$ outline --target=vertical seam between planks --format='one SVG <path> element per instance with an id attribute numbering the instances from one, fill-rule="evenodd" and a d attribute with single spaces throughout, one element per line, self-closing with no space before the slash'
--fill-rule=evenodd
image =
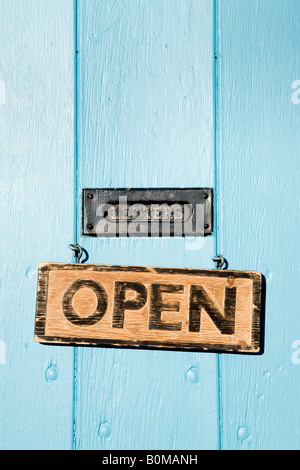
<path id="1" fill-rule="evenodd" d="M 218 38 L 219 32 L 219 9 L 218 0 L 214 0 L 214 66 L 214 84 L 213 86 L 214 106 L 214 171 L 215 186 L 214 197 L 214 211 L 215 243 L 215 254 L 217 257 L 219 248 L 218 237 L 218 171 L 218 159 L 219 147 L 218 143 L 219 137 L 219 124 L 218 120 L 219 114 L 219 75 L 218 77 L 219 71 L 218 63 L 219 57 L 219 42 Z"/>
<path id="2" fill-rule="evenodd" d="M 73 195 L 74 203 L 73 237 L 74 244 L 77 244 L 78 240 L 77 231 L 77 223 L 78 213 L 77 202 L 78 180 L 78 79 L 77 75 L 78 69 L 78 40 L 77 36 L 78 30 L 78 0 L 74 0 L 73 5 L 74 31 L 74 35 L 73 39 L 74 43 L 74 191 Z M 74 346 L 73 367 L 73 400 L 72 405 L 73 409 L 72 438 L 72 449 L 76 451 L 76 407 L 77 385 L 77 351 Z"/>
<path id="3" fill-rule="evenodd" d="M 218 169 L 219 147 L 219 62 L 220 58 L 219 53 L 219 0 L 214 0 L 214 12 L 213 16 L 214 30 L 214 83 L 213 87 L 214 107 L 214 177 L 215 181 L 214 202 L 214 216 L 215 238 L 215 254 L 219 255 L 218 224 L 218 202 L 219 178 Z M 223 432 L 223 426 L 222 393 L 222 381 L 220 357 L 219 353 L 217 356 L 217 370 L 218 392 L 218 425 L 219 423 L 218 432 L 218 440 L 219 450 L 222 450 L 223 446 L 222 438 Z"/>

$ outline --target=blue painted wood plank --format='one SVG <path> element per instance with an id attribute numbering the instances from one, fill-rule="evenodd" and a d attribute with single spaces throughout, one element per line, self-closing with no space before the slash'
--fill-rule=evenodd
<path id="1" fill-rule="evenodd" d="M 265 351 L 261 357 L 222 356 L 221 362 L 222 432 L 222 447 L 226 449 L 300 449 L 300 417 L 299 402 L 300 368 L 296 356 L 299 337 L 299 259 L 298 238 L 299 189 L 300 108 L 297 102 L 297 83 L 300 71 L 299 38 L 300 4 L 298 0 L 229 0 L 219 3 L 219 31 L 220 35 L 218 131 L 219 139 L 218 172 L 218 233 L 219 249 L 228 259 L 231 268 L 261 270 L 266 279 Z"/>
<path id="2" fill-rule="evenodd" d="M 214 187 L 214 120 L 213 91 L 214 47 L 213 5 L 212 1 L 176 0 L 122 0 L 118 2 L 110 0 L 85 2 L 80 0 L 78 14 L 78 176 L 78 209 L 82 187 Z M 219 448 L 218 386 L 217 355 L 154 351 L 85 348 L 78 348 L 76 376 L 76 449 L 186 449 Z M 90 256 L 89 263 L 199 267 L 214 267 L 211 259 L 215 253 L 215 237 L 203 239 L 96 239 L 78 238 Z"/>
<path id="3" fill-rule="evenodd" d="M 68 246 L 73 236 L 73 194 L 74 164 L 73 133 L 74 73 L 73 2 L 69 0 L 14 0 L 0 3 L 1 30 L 0 51 L 0 112 L 1 132 L 0 157 L 1 191 L 0 208 L 2 257 L 0 280 L 0 449 L 71 449 L 73 440 L 73 349 L 43 346 L 34 342 L 34 326 L 38 262 L 44 261 L 67 261 L 73 259 Z"/>

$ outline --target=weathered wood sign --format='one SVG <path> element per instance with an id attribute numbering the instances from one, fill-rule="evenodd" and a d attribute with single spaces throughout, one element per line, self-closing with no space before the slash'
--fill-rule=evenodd
<path id="1" fill-rule="evenodd" d="M 72 264 L 40 264 L 39 271 L 35 332 L 35 341 L 48 343 L 87 344 L 112 346 L 145 347 L 251 353 L 259 353 L 260 346 L 261 273 L 255 272 L 212 270 L 180 269 Z"/>

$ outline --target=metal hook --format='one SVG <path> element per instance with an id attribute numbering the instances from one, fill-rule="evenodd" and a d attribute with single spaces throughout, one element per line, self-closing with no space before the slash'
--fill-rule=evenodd
<path id="1" fill-rule="evenodd" d="M 73 252 L 75 258 L 76 256 L 76 263 L 80 263 L 80 261 L 82 257 L 83 252 L 82 247 L 78 244 L 70 244 L 69 247 Z"/>
<path id="2" fill-rule="evenodd" d="M 226 261 L 224 257 L 222 256 L 224 255 L 219 254 L 219 255 L 213 258 L 214 263 L 215 261 L 216 267 L 216 268 L 220 270 L 222 269 L 225 264 L 226 267 Z"/>

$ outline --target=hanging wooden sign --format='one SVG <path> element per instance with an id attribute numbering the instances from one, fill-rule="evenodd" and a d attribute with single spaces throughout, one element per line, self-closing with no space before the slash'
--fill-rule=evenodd
<path id="1" fill-rule="evenodd" d="M 35 332 L 36 342 L 55 343 L 158 348 L 224 352 L 259 353 L 260 346 L 261 273 L 256 272 L 139 267 L 113 266 L 78 264 L 40 264 L 39 271 Z"/>

